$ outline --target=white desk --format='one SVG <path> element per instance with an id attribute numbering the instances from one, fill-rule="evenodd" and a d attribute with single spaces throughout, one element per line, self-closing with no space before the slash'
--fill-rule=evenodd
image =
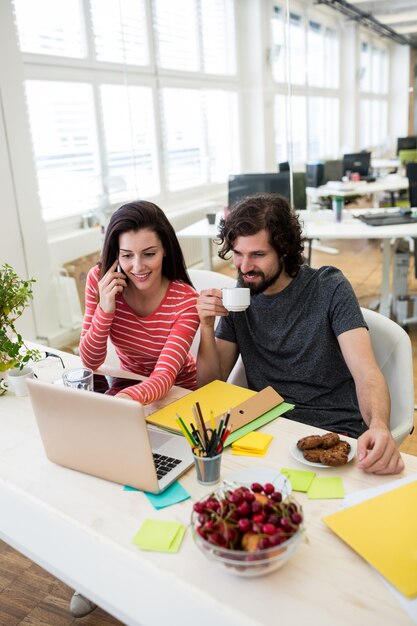
<path id="1" fill-rule="evenodd" d="M 417 237 L 417 224 L 410 224 L 374 227 L 367 225 L 353 216 L 362 213 L 367 213 L 369 209 L 363 210 L 353 210 L 343 211 L 343 218 L 341 223 L 335 223 L 332 211 L 327 210 L 317 211 L 300 211 L 299 215 L 303 226 L 303 235 L 309 240 L 366 239 L 377 239 L 382 241 L 382 258 L 381 291 L 379 312 L 386 316 L 390 316 L 390 272 L 392 253 L 392 240 L 410 237 Z M 385 209 L 388 213 L 399 209 Z"/>
<path id="2" fill-rule="evenodd" d="M 401 167 L 401 161 L 397 158 L 387 159 L 389 158 L 376 158 L 371 160 L 371 170 L 387 170 Z"/>
<path id="3" fill-rule="evenodd" d="M 179 239 L 184 238 L 201 239 L 201 242 L 204 268 L 207 269 L 212 270 L 212 241 L 218 236 L 218 226 L 219 220 L 224 214 L 220 212 L 216 214 L 216 219 L 215 224 L 209 224 L 209 223 L 206 217 L 176 232 Z"/>
<path id="4" fill-rule="evenodd" d="M 145 518 L 176 520 L 188 525 L 192 507 L 192 500 L 159 511 L 155 511 L 142 493 L 123 491 L 121 486 L 54 465 L 45 458 L 28 398 L 16 398 L 9 394 L 0 398 L 0 532 L 1 538 L 74 588 L 78 589 L 106 610 L 128 625 L 171 624 L 213 626 L 276 626 L 277 621 L 295 626 L 351 626 L 356 623 L 371 626 L 412 626 L 412 621 L 372 568 L 333 534 L 320 519 L 341 507 L 341 500 L 308 500 L 304 493 L 295 495 L 304 508 L 308 539 L 281 570 L 261 578 L 240 579 L 220 569 L 199 552 L 188 529 L 179 553 L 175 555 L 141 551 L 131 544 L 131 540 Z M 280 417 L 263 429 L 274 436 L 266 458 L 234 457 L 226 450 L 222 466 L 222 478 L 232 470 L 246 466 L 307 469 L 291 457 L 289 447 L 299 438 L 317 430 Z M 338 470 L 318 469 L 318 475 L 329 476 L 329 472 L 342 477 L 346 494 L 391 481 L 393 477 L 369 476 L 360 471 L 353 462 Z M 197 485 L 193 468 L 180 480 L 195 500 L 208 493 L 208 489 Z M 417 472 L 417 457 L 404 455 L 406 476 Z"/>
<path id="5" fill-rule="evenodd" d="M 308 197 L 311 202 L 315 202 L 322 197 L 339 197 L 346 198 L 358 195 L 372 195 L 372 201 L 373 207 L 378 207 L 378 195 L 383 192 L 393 192 L 408 189 L 408 178 L 395 174 L 390 175 L 378 178 L 373 182 L 357 181 L 359 182 L 350 181 L 345 183 L 341 183 L 338 188 L 335 186 L 327 184 L 316 188 L 310 187 L 305 188 Z"/>

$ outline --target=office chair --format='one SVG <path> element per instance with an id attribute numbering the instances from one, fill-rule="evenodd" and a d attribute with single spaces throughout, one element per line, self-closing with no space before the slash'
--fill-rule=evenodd
<path id="1" fill-rule="evenodd" d="M 237 281 L 233 277 L 209 270 L 199 269 L 187 269 L 188 273 L 195 289 L 199 292 L 204 289 L 215 288 L 219 289 L 226 288 L 235 287 Z M 189 351 L 196 357 L 198 352 L 200 337 L 200 329 L 198 329 Z M 215 325 L 219 322 L 218 318 L 216 318 Z"/>
<path id="2" fill-rule="evenodd" d="M 293 204 L 295 209 L 300 210 L 305 210 L 307 205 L 306 186 L 306 172 L 294 172 L 292 177 L 293 187 Z"/>
<path id="3" fill-rule="evenodd" d="M 369 309 L 361 308 L 363 314 L 369 329 L 372 345 L 377 362 L 388 384 L 391 400 L 390 431 L 398 447 L 412 431 L 414 423 L 414 390 L 413 369 L 412 348 L 410 339 L 404 329 L 389 318 Z M 245 369 L 240 355 L 227 381 L 243 387 L 248 387 Z"/>

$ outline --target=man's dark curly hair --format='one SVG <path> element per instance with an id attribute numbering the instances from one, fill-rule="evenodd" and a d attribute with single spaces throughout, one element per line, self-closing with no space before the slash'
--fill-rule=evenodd
<path id="1" fill-rule="evenodd" d="M 219 230 L 220 250 L 218 254 L 223 260 L 232 251 L 237 238 L 254 235 L 264 229 L 270 233 L 270 244 L 276 251 L 284 267 L 285 272 L 292 277 L 296 276 L 303 262 L 303 252 L 304 248 L 300 224 L 296 214 L 292 209 L 287 199 L 277 194 L 261 193 L 241 199 L 233 204 L 227 217 L 220 221 Z"/>

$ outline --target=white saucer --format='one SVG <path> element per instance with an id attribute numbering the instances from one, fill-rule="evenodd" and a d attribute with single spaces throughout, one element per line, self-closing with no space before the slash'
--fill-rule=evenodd
<path id="1" fill-rule="evenodd" d="M 303 453 L 297 446 L 295 442 L 290 448 L 290 452 L 294 459 L 295 459 L 301 463 L 314 467 L 325 469 L 331 468 L 336 469 L 344 466 L 331 466 L 320 463 L 314 462 L 309 461 L 304 458 Z M 348 454 L 348 463 L 354 458 L 356 450 L 354 445 L 350 441 L 351 448 Z M 339 437 L 343 441 L 343 437 Z"/>

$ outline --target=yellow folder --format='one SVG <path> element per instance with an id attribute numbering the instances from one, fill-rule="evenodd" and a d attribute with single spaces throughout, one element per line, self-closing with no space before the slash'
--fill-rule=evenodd
<path id="1" fill-rule="evenodd" d="M 417 481 L 415 481 L 323 518 L 324 522 L 342 539 L 361 556 L 366 560 L 395 587 L 407 597 L 411 599 L 417 596 Z"/>
<path id="2" fill-rule="evenodd" d="M 176 420 L 178 414 L 188 427 L 191 422 L 195 422 L 192 408 L 198 401 L 207 428 L 211 427 L 210 413 L 213 411 L 215 426 L 218 427 L 220 421 L 231 408 L 229 427 L 232 433 L 262 415 L 277 405 L 285 404 L 282 397 L 270 387 L 258 392 L 217 380 L 210 383 L 151 414 L 146 418 L 148 422 L 160 427 L 176 432 L 181 432 Z"/>

